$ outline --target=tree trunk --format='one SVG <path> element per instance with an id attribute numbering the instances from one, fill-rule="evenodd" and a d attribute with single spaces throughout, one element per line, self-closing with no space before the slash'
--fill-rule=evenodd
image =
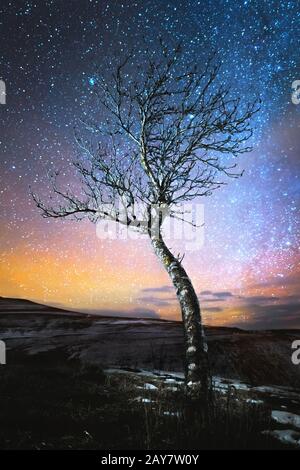
<path id="1" fill-rule="evenodd" d="M 206 394 L 208 389 L 209 374 L 207 345 L 201 321 L 201 315 L 199 302 L 197 296 L 190 280 L 180 261 L 172 254 L 160 236 L 158 237 L 151 237 L 151 242 L 155 252 L 165 267 L 175 287 L 177 296 L 180 304 L 184 328 L 185 344 L 185 377 L 187 386 L 192 388 L 196 386 L 201 388 L 201 391 Z"/>

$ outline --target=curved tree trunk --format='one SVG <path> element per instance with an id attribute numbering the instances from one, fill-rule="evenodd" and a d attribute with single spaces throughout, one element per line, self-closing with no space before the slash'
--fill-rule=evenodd
<path id="1" fill-rule="evenodd" d="M 184 328 L 185 344 L 185 377 L 187 385 L 191 387 L 196 385 L 201 387 L 202 392 L 206 394 L 208 387 L 208 382 L 209 378 L 207 345 L 201 321 L 201 315 L 199 302 L 197 296 L 190 280 L 186 272 L 179 261 L 170 251 L 160 236 L 158 237 L 151 237 L 151 242 L 156 254 L 163 264 L 169 275 L 175 287 L 177 296 L 180 304 Z"/>

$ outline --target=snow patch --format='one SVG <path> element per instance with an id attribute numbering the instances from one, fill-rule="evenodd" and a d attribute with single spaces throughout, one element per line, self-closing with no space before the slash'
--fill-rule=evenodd
<path id="1" fill-rule="evenodd" d="M 153 401 L 147 398 L 142 398 L 141 402 L 144 403 L 152 403 Z"/>
<path id="2" fill-rule="evenodd" d="M 150 383 L 145 383 L 144 385 L 144 389 L 149 390 L 159 390 L 157 389 L 159 388 L 154 385 Z"/>
<path id="3" fill-rule="evenodd" d="M 249 399 L 248 400 L 247 398 L 246 403 L 254 404 L 256 405 L 263 404 L 264 402 L 263 400 Z"/>
<path id="4" fill-rule="evenodd" d="M 277 439 L 281 442 L 285 444 L 289 444 L 300 448 L 300 433 L 294 431 L 289 429 L 288 429 L 283 430 L 263 431 L 263 434 L 272 436 L 273 437 Z"/>
<path id="5" fill-rule="evenodd" d="M 275 410 L 273 411 L 272 412 L 272 419 L 278 423 L 283 424 L 291 425 L 297 428 L 298 429 L 300 429 L 300 417 L 299 415 L 283 411 Z"/>
<path id="6" fill-rule="evenodd" d="M 142 402 L 140 403 L 146 403 L 148 404 L 153 402 L 154 401 L 148 398 L 144 398 L 139 396 L 137 397 L 132 401 Z"/>

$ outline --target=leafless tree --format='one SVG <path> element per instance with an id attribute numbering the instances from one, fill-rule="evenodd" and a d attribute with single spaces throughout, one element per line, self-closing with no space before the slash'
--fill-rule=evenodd
<path id="1" fill-rule="evenodd" d="M 235 157 L 252 149 L 247 142 L 252 134 L 251 119 L 258 109 L 257 102 L 245 103 L 238 97 L 232 97 L 229 89 L 219 84 L 219 66 L 210 59 L 202 70 L 196 65 L 188 66 L 180 47 L 169 48 L 161 44 L 160 53 L 155 55 L 147 51 L 139 70 L 132 71 L 132 62 L 130 56 L 117 65 L 108 80 L 98 76 L 94 87 L 103 113 L 103 121 L 100 126 L 85 122 L 85 132 L 76 132 L 76 140 L 82 151 L 82 157 L 74 160 L 74 166 L 81 179 L 80 191 L 73 192 L 69 189 L 60 189 L 53 174 L 53 191 L 61 200 L 54 206 L 43 201 L 33 192 L 33 197 L 44 217 L 61 218 L 73 216 L 79 218 L 86 216 L 93 222 L 108 219 L 148 234 L 154 251 L 167 271 L 175 287 L 181 308 L 185 338 L 186 382 L 189 387 L 200 386 L 203 391 L 207 390 L 209 375 L 207 344 L 204 334 L 198 297 L 180 259 L 171 252 L 164 242 L 162 224 L 167 216 L 185 218 L 185 214 L 177 212 L 178 205 L 196 198 L 210 195 L 230 178 L 237 178 L 242 175 L 236 168 Z M 87 138 L 86 130 L 92 132 L 93 138 Z M 144 213 L 136 209 L 141 204 L 145 209 Z"/>

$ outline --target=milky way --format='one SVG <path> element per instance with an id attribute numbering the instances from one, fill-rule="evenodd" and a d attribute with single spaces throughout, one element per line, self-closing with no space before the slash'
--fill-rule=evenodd
<path id="1" fill-rule="evenodd" d="M 47 170 L 58 167 L 70 178 L 70 163 L 78 151 L 74 142 L 73 129 L 77 119 L 100 115 L 92 98 L 97 69 L 108 75 L 110 61 L 133 50 L 138 64 L 146 44 L 155 51 L 158 35 L 171 43 L 182 42 L 186 60 L 204 64 L 213 50 L 221 66 L 220 80 L 246 102 L 260 96 L 262 108 L 254 120 L 253 151 L 240 159 L 240 168 L 245 169 L 245 175 L 204 200 L 204 244 L 192 253 L 187 252 L 184 263 L 199 293 L 206 322 L 214 324 L 232 324 L 244 327 L 300 327 L 299 264 L 299 198 L 300 142 L 299 138 L 300 106 L 291 102 L 292 82 L 300 78 L 299 48 L 300 44 L 300 10 L 298 1 L 136 1 L 2 1 L 0 8 L 1 40 L 0 65 L 7 92 L 7 104 L 0 106 L 1 131 L 0 241 L 0 295 L 21 297 L 80 310 L 152 317 L 179 318 L 179 312 L 168 278 L 145 240 L 130 242 L 98 239 L 94 225 L 86 222 L 43 220 L 29 195 L 29 185 L 46 197 L 49 193 Z"/>

